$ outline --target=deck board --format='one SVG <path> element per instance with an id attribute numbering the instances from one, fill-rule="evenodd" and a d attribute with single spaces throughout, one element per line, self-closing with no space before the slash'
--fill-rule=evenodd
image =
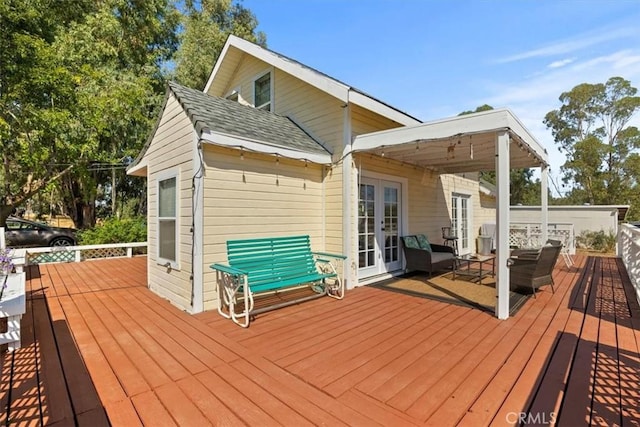
<path id="1" fill-rule="evenodd" d="M 501 322 L 487 312 L 368 287 L 348 291 L 344 301 L 322 298 L 258 315 L 249 329 L 239 328 L 213 311 L 193 316 L 179 310 L 146 288 L 146 257 L 28 267 L 27 312 L 22 318 L 23 348 L 0 357 L 0 423 L 31 424 L 80 425 L 425 425 L 510 425 L 509 414 L 520 412 L 559 419 L 560 424 L 637 425 L 640 370 L 639 335 L 640 311 L 624 268 L 619 259 L 576 257 L 576 268 L 555 267 L 556 293 L 546 286 L 513 317 Z"/>

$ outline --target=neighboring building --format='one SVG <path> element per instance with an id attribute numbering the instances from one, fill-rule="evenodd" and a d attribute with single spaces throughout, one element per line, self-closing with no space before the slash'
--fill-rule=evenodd
<path id="1" fill-rule="evenodd" d="M 560 205 L 548 206 L 548 220 L 552 237 L 554 233 L 561 238 L 571 253 L 575 253 L 575 249 L 578 243 L 575 239 L 587 232 L 597 232 L 601 231 L 617 236 L 619 231 L 619 222 L 624 221 L 630 205 L 586 205 Z M 541 206 L 526 206 L 511 206 L 511 222 L 518 225 L 531 224 L 539 224 Z"/>
<path id="2" fill-rule="evenodd" d="M 508 110 L 498 110 L 423 124 L 419 120 L 356 89 L 289 58 L 230 35 L 203 92 L 170 83 L 158 123 L 139 157 L 127 173 L 148 178 L 148 278 L 150 288 L 186 311 L 197 312 L 216 307 L 215 274 L 208 265 L 226 261 L 225 241 L 232 239 L 301 234 L 309 234 L 314 249 L 347 254 L 345 273 L 348 288 L 379 280 L 404 271 L 399 235 L 425 232 L 435 243 L 441 243 L 441 227 L 453 224 L 458 231 L 460 252 L 475 252 L 475 239 L 482 223 L 495 219 L 495 199 L 484 197 L 475 172 L 496 166 L 496 141 L 506 136 L 513 147 L 509 155 L 512 167 L 546 165 L 546 153 Z M 391 130 L 411 131 L 407 135 L 386 134 Z"/>

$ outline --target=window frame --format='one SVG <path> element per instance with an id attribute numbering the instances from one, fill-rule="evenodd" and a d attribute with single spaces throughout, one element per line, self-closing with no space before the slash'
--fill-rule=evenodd
<path id="1" fill-rule="evenodd" d="M 254 108 L 272 112 L 274 112 L 274 75 L 273 71 L 270 69 L 257 75 L 253 78 L 252 82 L 253 100 L 253 104 Z M 269 102 L 260 105 L 256 105 L 256 82 L 262 78 L 267 75 L 269 75 L 269 80 L 270 84 L 269 89 Z M 270 108 L 265 109 L 266 105 Z"/>
<path id="2" fill-rule="evenodd" d="M 178 168 L 173 168 L 168 170 L 158 173 L 156 179 L 156 210 L 157 214 L 156 221 L 156 254 L 157 264 L 165 266 L 168 262 L 172 269 L 180 270 L 180 231 L 180 218 L 179 214 L 180 210 L 180 176 Z M 171 217 L 160 217 L 160 201 L 161 183 L 175 178 L 175 216 Z M 162 257 L 160 253 L 161 249 L 160 228 L 161 222 L 167 220 L 173 220 L 175 224 L 174 236 L 175 242 L 175 260 Z"/>

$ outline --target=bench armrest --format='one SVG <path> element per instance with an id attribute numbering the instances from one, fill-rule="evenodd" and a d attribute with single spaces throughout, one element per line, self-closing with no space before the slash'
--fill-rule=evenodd
<path id="1" fill-rule="evenodd" d="M 242 270 L 222 264 L 217 263 L 211 265 L 210 268 L 221 271 L 228 274 L 235 275 L 248 275 L 247 271 Z"/>
<path id="2" fill-rule="evenodd" d="M 343 260 L 347 258 L 345 255 L 339 254 L 335 254 L 323 252 L 312 252 L 312 254 L 321 256 L 339 259 L 343 259 Z"/>

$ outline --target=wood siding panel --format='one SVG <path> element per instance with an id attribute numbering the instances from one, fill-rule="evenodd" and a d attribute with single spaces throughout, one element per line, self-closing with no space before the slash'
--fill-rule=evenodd
<path id="1" fill-rule="evenodd" d="M 315 250 L 323 250 L 323 179 L 324 168 L 319 165 L 286 159 L 255 153 L 244 152 L 242 159 L 238 150 L 206 145 L 204 151 L 206 170 L 204 186 L 204 273 L 205 309 L 213 309 L 216 303 L 215 272 L 209 268 L 210 264 L 218 262 L 226 263 L 226 240 L 235 239 L 304 234 L 310 234 L 312 246 Z"/>
<path id="2" fill-rule="evenodd" d="M 158 127 L 146 155 L 149 159 L 148 188 L 148 261 L 148 277 L 150 288 L 182 309 L 190 309 L 191 299 L 191 288 L 190 277 L 192 269 L 191 262 L 191 196 L 193 129 L 191 122 L 173 95 L 170 96 Z M 178 212 L 179 236 L 178 261 L 181 269 L 168 271 L 168 269 L 158 264 L 157 259 L 158 244 L 157 239 L 157 174 L 174 168 L 178 171 Z"/>

